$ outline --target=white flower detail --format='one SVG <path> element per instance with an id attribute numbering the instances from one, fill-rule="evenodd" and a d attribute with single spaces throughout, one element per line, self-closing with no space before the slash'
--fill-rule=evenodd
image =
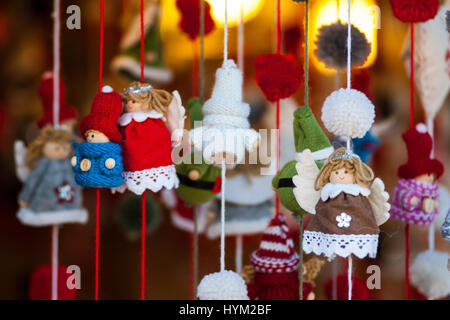
<path id="1" fill-rule="evenodd" d="M 352 219 L 352 217 L 346 213 L 344 212 L 343 212 L 339 214 L 341 215 L 336 216 L 337 226 L 340 228 L 348 228 L 350 227 L 350 223 Z"/>

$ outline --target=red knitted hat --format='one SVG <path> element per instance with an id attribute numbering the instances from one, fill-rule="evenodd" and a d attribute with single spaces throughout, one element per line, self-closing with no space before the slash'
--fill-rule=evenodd
<path id="1" fill-rule="evenodd" d="M 256 272 L 267 273 L 286 273 L 295 271 L 299 266 L 299 256 L 294 250 L 294 245 L 292 237 L 290 234 L 284 217 L 280 215 L 278 219 L 276 217 L 271 220 L 268 227 L 264 232 L 261 239 L 260 247 L 251 254 L 250 261 Z"/>
<path id="2" fill-rule="evenodd" d="M 39 88 L 39 92 L 42 102 L 43 110 L 43 114 L 41 118 L 37 122 L 39 129 L 48 124 L 53 125 L 53 72 L 45 72 L 42 78 Z M 68 106 L 65 101 L 65 85 L 62 79 L 60 77 L 59 90 L 59 101 L 60 105 L 59 114 L 59 120 L 60 122 L 71 119 L 77 120 L 77 114 L 76 110 L 72 107 Z"/>
<path id="3" fill-rule="evenodd" d="M 101 93 L 97 94 L 93 101 L 90 114 L 83 118 L 79 124 L 80 134 L 84 137 L 86 132 L 90 130 L 95 130 L 101 132 L 107 136 L 111 142 L 120 143 L 122 142 L 122 136 L 116 124 L 116 123 L 120 116 L 122 111 L 122 101 L 120 95 L 114 91 L 110 86 L 104 86 Z"/>
<path id="4" fill-rule="evenodd" d="M 407 147 L 408 157 L 407 163 L 400 166 L 398 172 L 399 177 L 406 179 L 412 179 L 423 174 L 430 173 L 435 173 L 438 179 L 443 173 L 444 169 L 442 163 L 436 159 L 432 159 L 430 158 L 433 142 L 431 137 L 428 132 L 426 127 L 422 122 L 415 126 L 417 127 L 411 128 L 402 135 Z"/>

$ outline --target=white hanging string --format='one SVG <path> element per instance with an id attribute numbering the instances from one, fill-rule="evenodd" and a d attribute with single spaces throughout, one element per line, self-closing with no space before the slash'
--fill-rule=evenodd
<path id="1" fill-rule="evenodd" d="M 348 300 L 352 300 L 352 259 L 351 254 L 348 258 Z"/>
<path id="2" fill-rule="evenodd" d="M 243 235 L 241 234 L 237 235 L 236 236 L 236 247 L 235 258 L 236 268 L 236 272 L 239 273 L 242 271 L 243 259 L 242 261 L 243 249 Z"/>
<path id="3" fill-rule="evenodd" d="M 351 48 L 352 50 L 351 43 L 351 6 L 352 0 L 348 0 L 348 27 L 347 32 L 348 30 L 347 39 L 347 89 L 351 89 Z M 346 145 L 346 149 L 351 152 L 351 138 L 349 135 L 347 138 Z"/>
<path id="4" fill-rule="evenodd" d="M 59 99 L 60 57 L 60 0 L 54 0 L 54 9 L 53 16 L 54 20 L 53 39 L 53 125 L 57 130 L 59 127 Z M 59 227 L 58 225 L 52 225 L 52 237 L 51 268 L 51 300 L 58 300 L 58 249 L 59 245 L 58 241 Z"/>
<path id="5" fill-rule="evenodd" d="M 225 176 L 226 170 L 225 159 L 222 160 L 221 169 L 221 176 L 222 180 L 221 183 L 221 242 L 220 247 L 221 251 L 220 256 L 220 270 L 221 272 L 225 270 L 225 187 L 226 181 Z"/>
<path id="6" fill-rule="evenodd" d="M 224 22 L 224 50 L 223 54 L 224 58 L 224 64 L 228 59 L 228 0 L 225 0 L 225 4 L 224 13 L 225 17 Z"/>
<path id="7" fill-rule="evenodd" d="M 427 128 L 432 140 L 432 147 L 431 151 L 430 158 L 434 158 L 434 119 L 432 118 L 427 117 Z M 430 250 L 434 250 L 435 244 L 435 228 L 433 223 L 429 226 L 428 233 L 428 249 Z"/>
<path id="8" fill-rule="evenodd" d="M 244 73 L 244 0 L 240 0 L 240 15 L 238 27 L 238 66 L 242 73 Z"/>

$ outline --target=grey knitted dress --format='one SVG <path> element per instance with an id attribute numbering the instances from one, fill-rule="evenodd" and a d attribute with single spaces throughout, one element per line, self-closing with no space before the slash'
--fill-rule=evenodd
<path id="1" fill-rule="evenodd" d="M 66 223 L 85 223 L 87 220 L 87 211 L 81 207 L 81 188 L 75 183 L 74 176 L 69 159 L 53 160 L 43 157 L 39 161 L 36 167 L 29 175 L 19 196 L 19 200 L 27 203 L 27 206 L 20 209 L 17 215 L 20 221 L 26 225 L 37 226 L 43 226 Z"/>

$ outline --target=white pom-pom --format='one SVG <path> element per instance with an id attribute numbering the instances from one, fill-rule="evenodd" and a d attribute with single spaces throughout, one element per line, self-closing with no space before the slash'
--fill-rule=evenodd
<path id="1" fill-rule="evenodd" d="M 327 97 L 322 108 L 322 116 L 321 118 L 326 128 L 331 132 L 337 136 L 349 136 L 353 138 L 362 138 L 370 128 L 374 122 L 375 114 L 374 106 L 368 98 L 360 91 L 353 89 L 344 89 L 344 88 L 333 92 L 330 96 Z"/>
<path id="2" fill-rule="evenodd" d="M 102 92 L 105 93 L 109 93 L 113 92 L 113 88 L 111 86 L 107 85 L 105 85 L 104 87 L 103 85 Z"/>
<path id="3" fill-rule="evenodd" d="M 415 285 L 418 289 L 430 299 L 437 299 L 447 297 L 450 293 L 450 272 L 447 266 L 450 255 L 444 252 L 435 251 L 427 250 L 429 251 L 422 252 L 418 254 L 410 268 L 411 278 L 411 283 Z"/>
<path id="4" fill-rule="evenodd" d="M 426 125 L 422 123 L 418 123 L 416 126 L 416 130 L 420 133 L 427 133 L 427 129 Z"/>
<path id="5" fill-rule="evenodd" d="M 197 288 L 197 295 L 200 300 L 249 300 L 247 293 L 247 288 L 245 282 L 240 275 L 232 271 L 226 270 L 225 271 L 213 273 L 205 276 L 201 281 Z"/>

